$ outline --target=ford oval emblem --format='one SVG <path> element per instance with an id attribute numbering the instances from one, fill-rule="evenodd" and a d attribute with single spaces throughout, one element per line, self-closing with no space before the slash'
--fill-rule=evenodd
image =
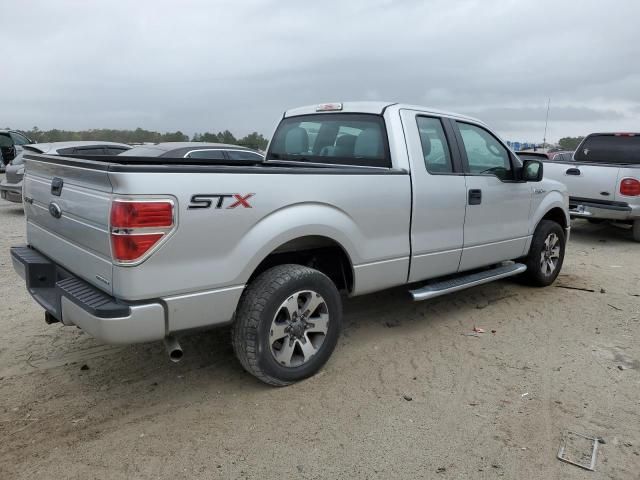
<path id="1" fill-rule="evenodd" d="M 49 213 L 55 218 L 61 218 L 62 214 L 62 210 L 60 206 L 56 203 L 52 201 L 49 205 Z"/>

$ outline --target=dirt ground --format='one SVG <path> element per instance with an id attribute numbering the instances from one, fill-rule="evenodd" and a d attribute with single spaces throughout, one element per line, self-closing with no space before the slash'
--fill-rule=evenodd
<path id="1" fill-rule="evenodd" d="M 640 479 L 640 245 L 633 243 L 627 231 L 575 221 L 564 269 L 555 287 L 531 289 L 508 280 L 421 303 L 411 303 L 404 288 L 345 301 L 345 329 L 333 357 L 317 377 L 279 390 L 262 384 L 243 371 L 230 350 L 228 330 L 215 331 L 184 339 L 185 360 L 178 365 L 170 363 L 160 343 L 123 347 L 103 346 L 75 328 L 45 325 L 42 311 L 29 297 L 20 278 L 13 271 L 7 247 L 24 242 L 24 221 L 21 208 L 0 200 L 0 279 L 0 479 L 302 478 L 309 479 L 367 478 L 518 479 Z M 595 474 L 561 462 L 555 458 L 565 429 L 601 437 Z M 487 331 L 477 337 L 468 336 L 474 325 Z"/>

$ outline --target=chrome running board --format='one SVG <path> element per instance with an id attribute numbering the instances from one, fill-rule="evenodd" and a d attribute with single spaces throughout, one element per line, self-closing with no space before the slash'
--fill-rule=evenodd
<path id="1" fill-rule="evenodd" d="M 429 284 L 421 288 L 409 291 L 415 301 L 420 301 L 429 299 L 475 286 L 491 282 L 500 279 L 517 275 L 526 271 L 526 265 L 518 263 L 505 264 L 492 269 L 460 276 L 455 278 L 434 283 Z"/>

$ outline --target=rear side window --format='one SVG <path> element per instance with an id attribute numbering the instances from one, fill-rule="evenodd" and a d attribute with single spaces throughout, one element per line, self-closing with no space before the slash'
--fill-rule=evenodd
<path id="1" fill-rule="evenodd" d="M 224 151 L 217 149 L 215 150 L 198 150 L 189 152 L 185 157 L 188 158 L 210 159 L 219 160 L 225 160 Z"/>
<path id="2" fill-rule="evenodd" d="M 267 159 L 333 164 L 382 167 L 391 168 L 391 163 L 384 120 L 380 115 L 340 113 L 342 114 L 329 114 L 307 115 L 283 119 L 277 129 L 267 154 Z"/>
<path id="3" fill-rule="evenodd" d="M 227 154 L 231 160 L 244 160 L 259 161 L 263 161 L 263 156 L 255 152 L 239 150 L 227 150 Z"/>
<path id="4" fill-rule="evenodd" d="M 588 136 L 578 148 L 574 155 L 576 161 L 584 162 L 605 163 L 640 164 L 640 134 L 606 134 L 602 135 L 594 135 Z"/>
<path id="5" fill-rule="evenodd" d="M 453 169 L 449 147 L 444 131 L 441 120 L 437 118 L 425 117 L 418 116 L 417 121 L 421 144 L 425 164 L 426 168 L 429 173 L 452 173 Z"/>

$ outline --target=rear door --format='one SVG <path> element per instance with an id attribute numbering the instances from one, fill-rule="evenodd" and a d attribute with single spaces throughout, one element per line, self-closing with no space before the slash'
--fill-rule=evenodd
<path id="1" fill-rule="evenodd" d="M 409 281 L 412 282 L 457 272 L 462 252 L 466 194 L 465 180 L 454 135 L 448 120 L 409 110 L 401 110 L 401 116 L 410 158 L 413 202 L 411 226 L 411 243 L 412 251 Z"/>
<path id="2" fill-rule="evenodd" d="M 482 126 L 455 120 L 453 123 L 466 174 L 466 214 L 464 224 L 464 244 L 460 266 L 461 271 L 468 270 L 497 263 L 501 261 L 517 258 L 523 254 L 529 235 L 529 219 L 532 197 L 532 184 L 516 181 L 516 171 L 519 166 L 519 162 L 503 143 L 488 130 Z"/>
<path id="3" fill-rule="evenodd" d="M 55 157 L 54 163 L 46 163 L 30 158 L 31 154 L 26 153 L 25 158 L 25 175 L 23 186 L 24 206 L 27 224 L 27 236 L 29 244 L 64 267 L 105 291 L 112 293 L 112 269 L 110 239 L 108 231 L 111 196 L 112 187 L 108 177 L 106 164 L 84 161 L 83 168 L 78 168 L 74 159 L 62 157 Z"/>

